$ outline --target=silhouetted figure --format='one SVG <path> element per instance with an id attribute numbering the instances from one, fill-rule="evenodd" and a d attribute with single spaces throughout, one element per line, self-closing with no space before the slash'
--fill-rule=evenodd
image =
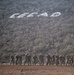
<path id="1" fill-rule="evenodd" d="M 10 62 L 9 58 L 11 57 L 8 55 L 4 56 L 5 59 L 4 60 L 6 64 L 6 66 L 8 62 Z"/>
<path id="2" fill-rule="evenodd" d="M 33 65 L 36 65 L 38 62 L 38 58 L 36 54 L 33 56 Z"/>
<path id="3" fill-rule="evenodd" d="M 63 63 L 63 56 L 61 56 L 63 55 L 59 56 L 59 60 L 61 67 Z"/>
<path id="4" fill-rule="evenodd" d="M 74 60 L 73 61 L 74 57 L 72 55 L 70 58 L 70 65 L 73 66 Z"/>
<path id="5" fill-rule="evenodd" d="M 70 55 L 67 55 L 66 58 L 66 65 L 70 65 Z"/>
<path id="6" fill-rule="evenodd" d="M 62 58 L 62 64 L 65 65 L 65 60 L 66 62 L 65 58 L 65 55 L 63 55 Z"/>
<path id="7" fill-rule="evenodd" d="M 19 64 L 19 55 L 16 55 L 16 65 Z"/>
<path id="8" fill-rule="evenodd" d="M 52 59 L 52 65 L 56 64 L 55 63 L 55 55 L 53 55 L 52 58 L 49 59 Z"/>
<path id="9" fill-rule="evenodd" d="M 11 55 L 10 59 L 10 61 L 11 59 L 10 64 L 13 64 L 14 66 L 15 60 L 15 59 L 13 55 Z"/>
<path id="10" fill-rule="evenodd" d="M 40 65 L 44 65 L 44 55 L 42 53 L 39 57 Z"/>
<path id="11" fill-rule="evenodd" d="M 24 66 L 27 62 L 28 64 L 28 54 L 26 54 L 25 57 Z"/>
<path id="12" fill-rule="evenodd" d="M 20 55 L 19 58 L 19 64 L 22 65 L 22 55 Z"/>
<path id="13" fill-rule="evenodd" d="M 56 64 L 58 67 L 59 63 L 59 55 L 56 55 L 55 59 L 56 57 Z"/>
<path id="14" fill-rule="evenodd" d="M 46 66 L 47 65 L 51 65 L 51 58 L 50 54 L 46 56 L 47 58 Z"/>
<path id="15" fill-rule="evenodd" d="M 28 56 L 27 62 L 28 60 L 28 65 L 31 65 L 31 57 L 32 57 L 30 53 Z"/>

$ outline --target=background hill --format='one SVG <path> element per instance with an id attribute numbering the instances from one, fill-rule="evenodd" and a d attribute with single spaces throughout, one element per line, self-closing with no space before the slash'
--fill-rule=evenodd
<path id="1" fill-rule="evenodd" d="M 46 54 L 47 53 L 53 53 L 51 54 L 58 53 L 62 54 L 73 53 L 74 51 L 74 0 L 43 0 L 5 0 L 0 0 L 0 53 L 16 53 L 20 52 L 23 53 L 28 52 L 37 53 L 35 52 L 39 53 L 41 52 Z M 29 13 L 36 12 L 41 13 L 46 12 L 50 15 L 55 12 L 61 12 L 61 16 L 53 18 L 47 17 L 41 17 L 25 18 L 20 19 L 14 18 L 16 19 L 11 19 L 8 17 L 15 13 L 19 13 L 18 12 L 21 14 L 25 12 L 31 12 Z"/>

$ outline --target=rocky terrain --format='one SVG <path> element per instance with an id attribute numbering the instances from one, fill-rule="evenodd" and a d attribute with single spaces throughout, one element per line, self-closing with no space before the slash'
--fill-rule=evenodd
<path id="1" fill-rule="evenodd" d="M 54 53 L 58 54 L 57 53 L 61 54 L 74 53 L 74 0 L 42 0 L 5 0 L 0 0 L 0 53 L 21 53 L 25 52 L 38 53 L 45 53 L 45 54 L 50 52 L 50 53 L 54 54 Z M 47 12 L 49 16 L 47 17 L 37 17 L 25 18 L 27 17 L 16 19 L 18 18 L 12 18 L 14 19 L 9 18 L 12 14 L 16 13 L 20 13 L 21 14 L 25 12 L 30 12 L 28 13 L 37 12 L 40 14 L 44 12 Z M 61 15 L 57 17 L 50 17 L 51 14 L 55 12 L 61 12 Z"/>

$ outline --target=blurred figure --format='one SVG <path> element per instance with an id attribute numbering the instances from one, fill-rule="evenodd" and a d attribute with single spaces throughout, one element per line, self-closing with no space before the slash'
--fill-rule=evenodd
<path id="1" fill-rule="evenodd" d="M 63 56 L 61 54 L 59 57 L 59 62 L 62 67 L 63 61 Z"/>
<path id="2" fill-rule="evenodd" d="M 25 57 L 24 66 L 27 62 L 28 64 L 28 54 L 26 54 Z"/>
<path id="3" fill-rule="evenodd" d="M 36 65 L 38 62 L 38 58 L 36 54 L 33 56 L 33 65 Z"/>
<path id="4" fill-rule="evenodd" d="M 66 62 L 65 55 L 63 55 L 62 60 L 62 64 L 65 65 L 65 60 Z"/>
<path id="5" fill-rule="evenodd" d="M 52 59 L 52 65 L 56 64 L 55 63 L 55 55 L 53 55 L 52 58 L 49 59 Z"/>
<path id="6" fill-rule="evenodd" d="M 51 65 L 51 57 L 49 53 L 46 57 L 47 59 L 46 65 Z"/>
<path id="7" fill-rule="evenodd" d="M 43 66 L 44 64 L 44 55 L 42 54 L 39 55 L 40 66 Z"/>
<path id="8" fill-rule="evenodd" d="M 56 64 L 58 67 L 59 63 L 59 55 L 56 55 L 55 60 L 56 58 Z"/>
<path id="9" fill-rule="evenodd" d="M 17 53 L 16 58 L 16 65 L 20 64 L 19 63 L 19 55 Z"/>
<path id="10" fill-rule="evenodd" d="M 15 57 L 12 55 L 11 54 L 10 61 L 10 65 L 13 64 L 14 66 L 15 61 Z"/>
<path id="11" fill-rule="evenodd" d="M 31 57 L 32 57 L 30 53 L 28 56 L 27 62 L 28 60 L 28 65 L 31 65 L 31 60 L 32 62 Z"/>
<path id="12" fill-rule="evenodd" d="M 71 56 L 70 57 L 70 65 L 73 66 L 74 60 L 72 59 L 74 59 L 73 55 Z"/>
<path id="13" fill-rule="evenodd" d="M 67 55 L 66 58 L 66 66 L 70 64 L 70 55 Z"/>
<path id="14" fill-rule="evenodd" d="M 20 55 L 19 58 L 19 64 L 22 65 L 22 55 Z"/>
<path id="15" fill-rule="evenodd" d="M 5 62 L 7 66 L 7 62 L 8 64 L 10 61 L 10 56 L 9 55 L 5 55 L 4 58 L 4 64 Z"/>

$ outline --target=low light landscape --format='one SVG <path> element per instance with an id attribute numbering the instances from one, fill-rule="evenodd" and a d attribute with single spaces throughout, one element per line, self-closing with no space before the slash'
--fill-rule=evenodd
<path id="1" fill-rule="evenodd" d="M 23 56 L 24 55 L 28 53 L 32 54 L 30 55 L 38 54 L 42 53 L 42 54 L 46 55 L 49 53 L 52 55 L 72 55 L 70 56 L 74 55 L 74 0 L 0 0 L 0 64 L 2 60 L 2 62 L 6 63 L 7 59 L 5 59 L 6 55 L 8 58 L 10 58 L 11 55 L 15 56 L 18 54 Z M 74 66 L 55 66 L 34 66 L 14 65 L 10 65 L 2 64 L 4 65 L 0 65 L 0 75 L 74 75 Z M 22 13 L 30 13 L 25 16 L 21 18 L 19 18 Z M 19 13 L 18 17 L 17 15 L 13 16 L 10 18 L 11 14 L 12 15 L 16 13 Z M 59 15 L 58 17 L 57 15 L 57 11 Z M 9 59 L 7 60 L 10 61 Z M 55 14 L 55 18 L 54 16 Z M 34 13 L 35 12 L 37 13 Z"/>

